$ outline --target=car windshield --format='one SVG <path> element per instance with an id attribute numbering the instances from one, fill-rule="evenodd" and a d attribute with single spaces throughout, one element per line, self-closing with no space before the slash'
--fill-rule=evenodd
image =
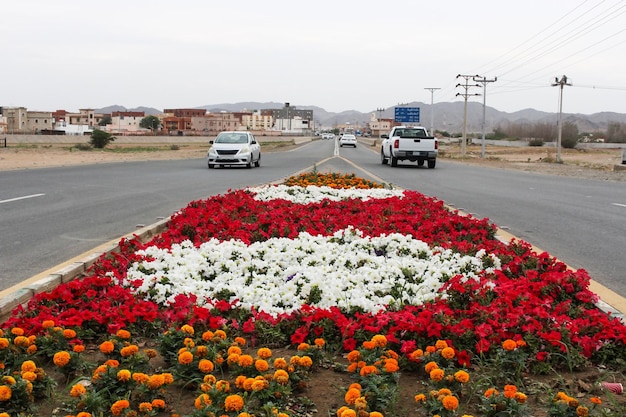
<path id="1" fill-rule="evenodd" d="M 214 143 L 233 144 L 244 144 L 248 142 L 248 138 L 246 134 L 234 133 L 220 133 L 216 139 Z"/>

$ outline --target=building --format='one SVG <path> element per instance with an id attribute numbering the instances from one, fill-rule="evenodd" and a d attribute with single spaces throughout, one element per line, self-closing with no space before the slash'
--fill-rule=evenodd
<path id="1" fill-rule="evenodd" d="M 213 136 L 223 131 L 238 130 L 246 130 L 242 125 L 241 120 L 236 113 L 228 112 L 221 112 L 217 113 L 207 113 L 203 116 L 191 117 L 191 129 L 193 133 Z"/>
<path id="2" fill-rule="evenodd" d="M 242 113 L 241 120 L 241 124 L 247 128 L 247 130 L 260 131 L 267 130 L 271 130 L 274 124 L 274 119 L 271 110 L 264 110 L 260 111 L 256 111 L 249 113 Z"/>
<path id="3" fill-rule="evenodd" d="M 111 117 L 111 124 L 107 125 L 105 130 L 119 134 L 126 135 L 131 134 L 144 134 L 149 132 L 149 129 L 140 128 L 140 123 L 145 116 L 145 112 L 118 111 L 116 112 L 112 112 Z"/>
<path id="4" fill-rule="evenodd" d="M 372 136 L 376 137 L 380 137 L 380 135 L 384 134 L 389 132 L 393 126 L 398 125 L 393 119 L 386 119 L 380 118 L 380 119 L 375 116 L 375 113 L 370 113 L 370 120 L 368 126 L 372 133 Z"/>
<path id="5" fill-rule="evenodd" d="M 299 110 L 295 107 L 290 105 L 290 103 L 286 103 L 282 109 L 270 109 L 266 111 L 271 111 L 274 122 L 272 128 L 275 130 L 285 131 L 291 133 L 310 133 L 314 130 L 313 121 L 313 110 Z"/>
<path id="6" fill-rule="evenodd" d="M 6 126 L 8 134 L 22 133 L 29 133 L 27 129 L 27 109 L 24 107 L 1 107 L 2 114 L 6 119 Z"/>

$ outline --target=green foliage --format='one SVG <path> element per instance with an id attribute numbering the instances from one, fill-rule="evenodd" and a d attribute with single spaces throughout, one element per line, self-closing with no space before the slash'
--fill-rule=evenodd
<path id="1" fill-rule="evenodd" d="M 116 139 L 114 136 L 107 132 L 95 128 L 90 138 L 91 145 L 95 148 L 102 149 L 111 142 Z"/>
<path id="2" fill-rule="evenodd" d="M 149 129 L 155 132 L 160 128 L 161 124 L 161 122 L 159 118 L 153 115 L 151 115 L 143 118 L 140 122 L 140 127 L 147 129 Z"/>
<path id="3" fill-rule="evenodd" d="M 564 148 L 572 149 L 576 147 L 578 140 L 579 135 L 578 128 L 574 123 L 570 122 L 564 122 L 562 129 L 561 146 Z"/>
<path id="4" fill-rule="evenodd" d="M 529 142 L 529 146 L 534 147 L 542 147 L 544 144 L 544 140 L 539 138 L 532 138 Z"/>
<path id="5" fill-rule="evenodd" d="M 105 116 L 99 121 L 98 125 L 101 126 L 105 126 L 112 123 L 112 119 L 111 116 L 107 116 L 109 115 Z"/>

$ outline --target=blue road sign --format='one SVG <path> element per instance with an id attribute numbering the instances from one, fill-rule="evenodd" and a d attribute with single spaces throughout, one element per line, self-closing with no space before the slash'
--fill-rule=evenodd
<path id="1" fill-rule="evenodd" d="M 395 113 L 394 121 L 402 123 L 420 123 L 420 107 L 394 107 Z"/>

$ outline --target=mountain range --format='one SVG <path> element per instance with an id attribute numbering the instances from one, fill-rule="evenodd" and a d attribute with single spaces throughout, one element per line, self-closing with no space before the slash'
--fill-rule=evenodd
<path id="1" fill-rule="evenodd" d="M 455 133 L 462 132 L 463 126 L 464 102 L 458 102 L 440 102 L 432 105 L 420 102 L 412 102 L 404 105 L 408 107 L 419 107 L 421 124 L 430 128 L 431 120 L 431 108 L 433 112 L 434 129 Z M 389 107 L 381 111 L 375 110 L 365 113 L 354 110 L 350 110 L 339 112 L 329 112 L 317 106 L 304 106 L 294 105 L 295 109 L 308 110 L 313 110 L 315 125 L 320 128 L 331 128 L 348 123 L 354 126 L 365 126 L 369 121 L 372 114 L 379 118 L 393 119 L 395 106 Z M 487 106 L 485 110 L 485 130 L 490 133 L 496 127 L 512 123 L 557 123 L 558 113 L 544 112 L 532 109 L 526 109 L 515 112 L 509 113 Z M 574 113 L 563 113 L 563 122 L 571 122 L 577 125 L 580 132 L 586 132 L 605 131 L 610 123 L 626 123 L 626 114 L 611 112 L 601 112 L 589 115 Z M 235 112 L 282 108 L 285 103 L 269 102 L 241 102 L 237 103 L 225 103 L 193 107 L 197 109 L 204 109 L 210 112 Z M 467 102 L 467 132 L 472 133 L 482 132 L 483 104 L 475 102 Z M 117 104 L 96 110 L 102 113 L 110 113 L 116 111 L 142 111 L 147 115 L 155 115 L 163 111 L 150 107 L 138 107 L 128 109 Z"/>

